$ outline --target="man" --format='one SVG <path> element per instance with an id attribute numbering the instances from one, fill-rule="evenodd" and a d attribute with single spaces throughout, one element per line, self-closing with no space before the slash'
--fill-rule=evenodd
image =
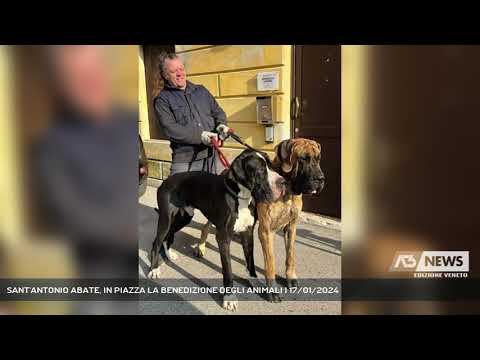
<path id="1" fill-rule="evenodd" d="M 126 111 L 114 104 L 109 66 L 106 48 L 99 46 L 81 45 L 49 46 L 48 70 L 55 99 L 54 120 L 35 147 L 34 156 L 38 187 L 36 194 L 41 197 L 43 212 L 51 225 L 73 243 L 80 276 L 86 278 L 137 278 L 138 266 L 136 253 L 138 225 L 132 216 L 137 213 L 138 175 L 137 171 L 138 133 L 136 112 Z"/>
<path id="2" fill-rule="evenodd" d="M 160 56 L 160 74 L 164 81 L 164 89 L 154 101 L 154 105 L 160 125 L 171 142 L 172 156 L 171 174 L 192 171 L 205 171 L 218 174 L 223 171 L 223 167 L 219 162 L 211 143 L 212 139 L 224 140 L 228 135 L 229 130 L 225 113 L 211 94 L 204 86 L 194 84 L 187 80 L 185 69 L 183 64 L 176 54 L 163 52 Z"/>

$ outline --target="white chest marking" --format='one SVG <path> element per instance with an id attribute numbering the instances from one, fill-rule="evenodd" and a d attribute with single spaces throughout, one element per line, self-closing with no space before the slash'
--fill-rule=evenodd
<path id="1" fill-rule="evenodd" d="M 254 219 L 250 212 L 249 205 L 252 199 L 250 191 L 246 188 L 240 184 L 238 184 L 240 188 L 239 199 L 238 198 L 239 203 L 238 208 L 238 217 L 235 223 L 233 228 L 234 232 L 242 232 L 246 230 L 249 226 L 253 226 Z"/>

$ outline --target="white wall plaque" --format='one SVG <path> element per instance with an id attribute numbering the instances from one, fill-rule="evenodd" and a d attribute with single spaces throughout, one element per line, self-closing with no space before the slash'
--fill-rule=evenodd
<path id="1" fill-rule="evenodd" d="M 279 89 L 279 73 L 280 72 L 277 71 L 273 72 L 262 72 L 257 74 L 257 91 L 275 91 Z"/>

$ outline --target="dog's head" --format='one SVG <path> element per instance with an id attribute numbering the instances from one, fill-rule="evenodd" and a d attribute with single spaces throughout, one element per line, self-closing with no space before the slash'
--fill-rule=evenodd
<path id="1" fill-rule="evenodd" d="M 250 191 L 256 202 L 272 202 L 277 200 L 284 195 L 286 188 L 286 180 L 272 169 L 271 162 L 267 154 L 251 150 L 245 150 L 233 161 L 227 175 L 227 178 L 241 185 Z"/>
<path id="2" fill-rule="evenodd" d="M 275 149 L 276 157 L 273 162 L 274 169 L 279 169 L 280 173 L 291 182 L 294 194 L 316 194 L 321 192 L 325 185 L 325 177 L 320 165 L 321 155 L 321 145 L 313 140 L 299 138 L 282 141 Z"/>

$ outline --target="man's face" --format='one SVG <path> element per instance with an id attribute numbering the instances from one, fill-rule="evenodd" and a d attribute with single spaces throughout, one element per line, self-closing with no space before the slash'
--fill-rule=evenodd
<path id="1" fill-rule="evenodd" d="M 175 87 L 181 89 L 186 89 L 186 74 L 184 66 L 180 59 L 176 58 L 171 60 L 170 59 L 166 60 L 165 65 L 165 74 L 170 83 Z"/>
<path id="2" fill-rule="evenodd" d="M 60 87 L 67 101 L 78 109 L 94 115 L 101 116 L 107 111 L 110 104 L 110 91 L 108 69 L 105 58 L 104 49 L 99 46 L 79 45 L 77 46 L 63 46 L 58 48 L 56 52 L 56 70 Z"/>

